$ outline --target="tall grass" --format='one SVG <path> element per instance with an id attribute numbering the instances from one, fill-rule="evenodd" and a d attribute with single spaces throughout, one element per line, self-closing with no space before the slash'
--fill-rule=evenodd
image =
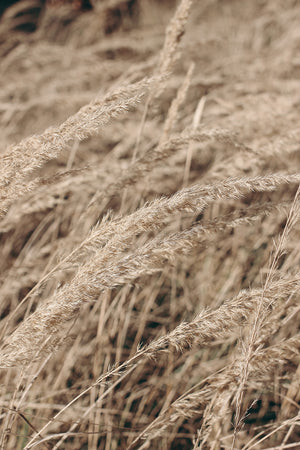
<path id="1" fill-rule="evenodd" d="M 0 22 L 0 122 L 2 133 L 0 160 L 0 321 L 1 416 L 0 449 L 146 449 L 271 449 L 297 448 L 299 440 L 299 194 L 300 190 L 297 63 L 299 6 L 294 2 L 177 1 L 93 1 L 93 9 L 83 13 L 72 2 L 46 3 L 33 34 L 24 34 L 19 28 L 31 15 L 33 4 L 25 2 L 7 11 Z"/>

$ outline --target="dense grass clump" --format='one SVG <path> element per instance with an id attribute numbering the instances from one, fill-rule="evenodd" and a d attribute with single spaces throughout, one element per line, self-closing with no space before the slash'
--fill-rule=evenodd
<path id="1" fill-rule="evenodd" d="M 0 357 L 1 395 L 0 449 L 8 449 L 236 449 L 295 449 L 299 444 L 299 348 L 299 260 L 300 167 L 299 152 L 299 3 L 292 1 L 217 1 L 96 0 L 87 2 L 37 1 L 20 1 L 3 12 L 0 22 L 0 122 L 1 130 L 0 179 Z M 33 32 L 27 33 L 27 24 L 34 22 Z"/>

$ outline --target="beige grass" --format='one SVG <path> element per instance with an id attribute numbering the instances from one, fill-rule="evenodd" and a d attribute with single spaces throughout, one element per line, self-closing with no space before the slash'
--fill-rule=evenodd
<path id="1" fill-rule="evenodd" d="M 0 337 L 1 405 L 0 449 L 199 449 L 274 449 L 297 448 L 299 432 L 299 199 L 298 56 L 300 7 L 294 2 L 176 1 L 94 1 L 92 11 L 83 13 L 70 4 L 45 6 L 34 34 L 24 34 L 16 28 L 27 16 L 14 16 L 34 3 L 19 3 L 0 19 L 0 121 L 2 136 L 0 159 Z"/>

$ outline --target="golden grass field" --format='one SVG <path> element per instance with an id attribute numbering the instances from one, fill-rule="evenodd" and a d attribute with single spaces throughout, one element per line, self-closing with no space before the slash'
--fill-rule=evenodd
<path id="1" fill-rule="evenodd" d="M 300 2 L 296 0 L 126 0 L 91 0 L 92 9 L 82 11 L 79 2 L 46 2 L 42 9 L 38 0 L 25 0 L 5 10 L 0 20 L 0 116 L 1 138 L 0 171 L 0 449 L 33 449 L 100 450 L 121 449 L 207 449 L 278 450 L 300 448 L 299 271 L 300 160 L 299 156 L 300 66 Z"/>

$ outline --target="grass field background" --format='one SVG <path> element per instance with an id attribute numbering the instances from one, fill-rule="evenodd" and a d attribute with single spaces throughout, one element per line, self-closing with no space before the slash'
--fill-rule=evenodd
<path id="1" fill-rule="evenodd" d="M 300 348 L 299 319 L 299 214 L 300 2 L 292 0 L 219 1 L 93 0 L 91 9 L 80 8 L 79 2 L 41 2 L 23 0 L 5 11 L 0 20 L 0 118 L 1 140 L 0 167 L 0 448 L 5 449 L 223 449 L 272 449 L 299 448 Z"/>

